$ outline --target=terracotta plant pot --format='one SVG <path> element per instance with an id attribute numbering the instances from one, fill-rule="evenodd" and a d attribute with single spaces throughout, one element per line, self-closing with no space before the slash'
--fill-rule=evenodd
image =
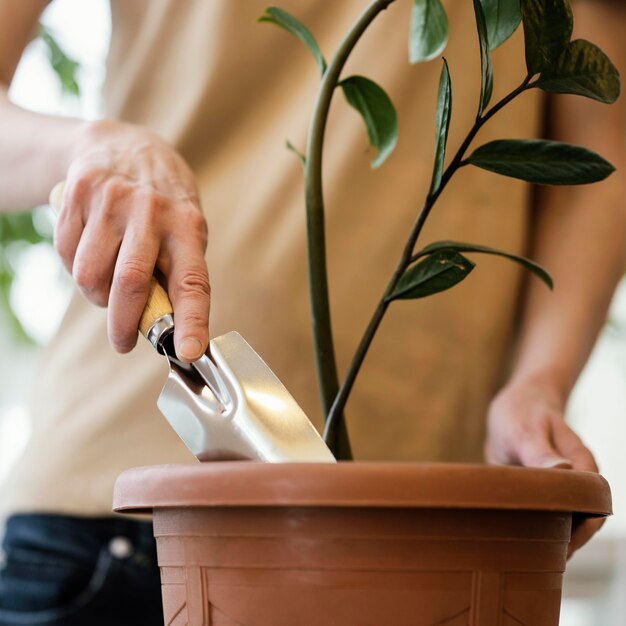
<path id="1" fill-rule="evenodd" d="M 558 626 L 562 580 L 572 525 L 584 517 L 611 514 L 610 488 L 601 476 L 583 472 L 469 465 L 363 463 L 270 465 L 247 462 L 227 462 L 184 466 L 161 466 L 132 469 L 119 476 L 113 507 L 120 512 L 153 512 L 162 582 L 166 625 L 257 626 Z"/>

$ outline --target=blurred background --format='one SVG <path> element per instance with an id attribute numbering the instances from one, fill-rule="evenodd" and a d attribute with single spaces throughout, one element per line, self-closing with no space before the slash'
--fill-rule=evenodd
<path id="1" fill-rule="evenodd" d="M 623 446 L 626 439 L 626 284 L 625 280 L 617 291 L 606 327 L 572 397 L 568 413 L 570 421 L 595 454 L 602 471 L 613 488 L 615 516 L 608 521 L 600 535 L 573 559 L 567 572 L 561 624 L 565 626 L 626 626 L 626 459 Z M 52 223 L 49 207 L 34 207 L 31 212 L 0 216 L 0 416 L 0 488 L 9 468 L 21 452 L 30 434 L 28 402 L 30 388 L 37 384 L 33 372 L 39 349 L 53 334 L 63 314 L 69 295 L 69 279 L 64 273 L 51 245 Z M 29 46 L 19 67 L 9 95 L 15 102 L 32 110 L 96 119 L 100 110 L 100 95 L 110 30 L 108 0 L 55 0 L 43 14 L 39 36 Z"/>

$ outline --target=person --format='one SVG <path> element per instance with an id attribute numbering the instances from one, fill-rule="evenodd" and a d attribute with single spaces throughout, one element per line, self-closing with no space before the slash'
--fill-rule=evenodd
<path id="1" fill-rule="evenodd" d="M 321 426 L 309 329 L 301 168 L 284 146 L 285 136 L 302 149 L 316 88 L 315 65 L 303 46 L 277 29 L 255 23 L 266 1 L 111 0 L 112 36 L 104 91 L 106 119 L 90 122 L 29 112 L 11 104 L 5 91 L 47 0 L 0 0 L 0 211 L 42 204 L 57 181 L 68 181 L 55 233 L 55 247 L 77 286 L 60 329 L 43 354 L 37 388 L 33 390 L 33 436 L 2 492 L 1 505 L 8 518 L 0 585 L 0 624 L 161 624 L 158 578 L 149 522 L 112 516 L 111 497 L 115 476 L 130 466 L 195 461 L 157 411 L 155 401 L 167 373 L 164 362 L 145 341 L 137 342 L 137 324 L 154 270 L 159 271 L 176 311 L 176 351 L 183 360 L 195 360 L 207 348 L 210 292 L 212 337 L 236 328 L 262 355 L 317 425 Z M 604 321 L 609 301 L 626 262 L 626 212 L 623 202 L 623 176 L 589 187 L 543 189 L 535 197 L 527 184 L 464 167 L 431 215 L 422 240 L 456 239 L 500 247 L 514 253 L 530 253 L 555 276 L 555 293 L 501 259 L 481 258 L 471 277 L 454 289 L 423 301 L 394 303 L 374 343 L 347 409 L 349 430 L 357 459 L 480 461 L 484 451 L 489 462 L 598 471 L 592 455 L 563 419 L 566 400 Z M 325 154 L 326 214 L 333 319 L 339 363 L 344 367 L 394 266 L 429 180 L 439 61 L 411 67 L 404 58 L 410 3 L 396 3 L 378 19 L 357 47 L 346 71 L 371 77 L 386 88 L 399 111 L 400 137 L 396 151 L 381 169 L 371 173 L 362 121 L 338 96 L 333 104 Z M 609 107 L 582 98 L 550 98 L 549 136 L 595 148 L 620 168 L 624 163 L 624 104 Z M 472 4 L 449 1 L 450 37 L 446 55 L 451 68 L 454 108 L 449 144 L 456 147 L 474 121 L 480 73 Z M 334 2 L 285 0 L 280 5 L 311 27 L 324 51 L 331 51 L 366 3 L 361 0 Z M 622 3 L 581 1 L 574 7 L 579 34 L 597 42 L 624 68 L 624 53 L 619 36 L 626 15 Z M 504 109 L 481 132 L 479 139 L 539 136 L 545 120 L 546 96 L 533 90 Z M 497 98 L 518 85 L 525 75 L 522 29 L 493 55 Z M 596 527 L 579 527 L 572 548 L 582 545 Z M 142 606 L 141 620 L 128 608 Z"/>

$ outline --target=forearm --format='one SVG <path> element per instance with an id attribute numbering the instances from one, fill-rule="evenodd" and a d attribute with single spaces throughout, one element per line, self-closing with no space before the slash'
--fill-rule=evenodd
<path id="1" fill-rule="evenodd" d="M 39 114 L 22 109 L 11 103 L 7 96 L 7 90 L 24 49 L 37 31 L 39 17 L 49 0 L 0 0 L 0 212 L 31 208 L 46 201 L 48 193 L 53 184 L 64 177 L 72 157 L 72 149 L 81 121 Z"/>
<path id="2" fill-rule="evenodd" d="M 523 315 L 519 346 L 513 377 L 519 379 L 539 379 L 550 380 L 563 400 L 567 397 L 589 355 L 598 334 L 605 322 L 607 312 L 615 286 L 626 269 L 626 208 L 624 204 L 624 185 L 617 172 L 613 181 L 605 183 L 601 189 L 556 189 L 543 193 L 538 208 L 537 232 L 534 258 L 550 270 L 555 282 L 554 292 L 550 292 L 536 280 L 530 284 Z"/>
<path id="3" fill-rule="evenodd" d="M 580 97 L 556 96 L 553 101 L 550 123 L 551 138 L 582 145 L 597 151 L 614 164 L 618 170 L 604 182 L 588 186 L 542 188 L 538 198 L 533 256 L 551 272 L 555 281 L 554 293 L 550 293 L 535 280 L 530 284 L 523 315 L 520 339 L 513 379 L 549 381 L 563 400 L 567 397 L 581 370 L 606 319 L 607 310 L 616 285 L 626 268 L 626 159 L 624 145 L 626 134 L 626 104 L 624 96 L 614 105 L 609 106 Z M 626 63 L 621 33 L 626 23 L 626 8 L 619 3 L 583 2 L 574 5 L 578 35 L 599 42 L 624 76 Z"/>
<path id="4" fill-rule="evenodd" d="M 9 101 L 6 92 L 6 88 L 0 85 L 0 175 L 0 212 L 28 209 L 46 202 L 50 190 L 55 183 L 64 178 L 74 153 L 74 147 L 80 132 L 85 123 L 76 119 L 45 115 L 24 110 Z"/>

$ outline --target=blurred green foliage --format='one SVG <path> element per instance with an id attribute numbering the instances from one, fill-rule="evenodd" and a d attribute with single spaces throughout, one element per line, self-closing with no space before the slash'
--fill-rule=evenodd
<path id="1" fill-rule="evenodd" d="M 0 214 L 0 308 L 14 338 L 25 343 L 33 342 L 22 326 L 11 305 L 10 296 L 16 274 L 16 268 L 20 253 L 29 245 L 47 241 L 51 244 L 51 238 L 36 228 L 35 213 L 31 212 Z"/>
<path id="2" fill-rule="evenodd" d="M 65 93 L 77 96 L 79 95 L 79 86 L 76 77 L 79 67 L 79 63 L 75 60 L 68 56 L 62 48 L 53 34 L 47 27 L 40 25 L 39 36 L 46 45 L 51 66 L 60 81 L 62 88 Z"/>
<path id="3" fill-rule="evenodd" d="M 16 276 L 16 269 L 20 254 L 27 246 L 44 242 L 52 243 L 48 231 L 37 226 L 37 215 L 33 210 L 19 213 L 0 213 L 0 315 L 8 324 L 14 339 L 24 343 L 32 343 L 33 340 L 24 329 L 11 305 L 11 292 Z M 59 80 L 63 93 L 75 97 L 79 97 L 79 86 L 77 80 L 79 63 L 66 54 L 53 32 L 47 27 L 40 25 L 38 36 L 45 46 L 51 67 Z"/>

